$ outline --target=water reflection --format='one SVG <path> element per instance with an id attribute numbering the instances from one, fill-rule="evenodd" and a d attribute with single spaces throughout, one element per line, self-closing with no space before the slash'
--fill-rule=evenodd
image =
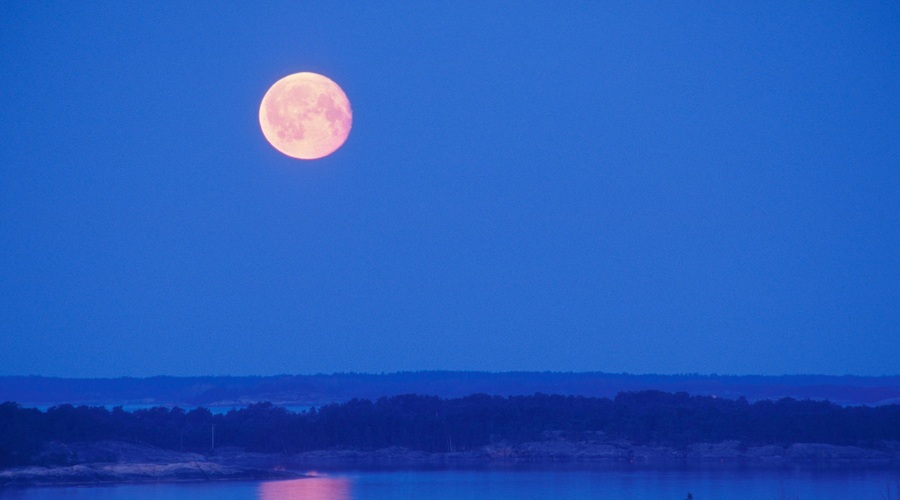
<path id="1" fill-rule="evenodd" d="M 258 492 L 258 499 L 263 500 L 299 499 L 306 500 L 351 500 L 351 483 L 349 479 L 317 476 L 291 480 L 265 482 L 261 483 Z"/>

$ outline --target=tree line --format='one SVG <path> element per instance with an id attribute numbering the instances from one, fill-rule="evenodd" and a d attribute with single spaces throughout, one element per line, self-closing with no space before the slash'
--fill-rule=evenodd
<path id="1" fill-rule="evenodd" d="M 844 445 L 873 446 L 884 440 L 900 440 L 900 405 L 844 407 L 827 402 L 791 399 L 748 401 L 654 391 L 622 392 L 615 399 L 541 394 L 505 397 L 480 394 L 446 400 L 435 396 L 405 395 L 370 400 L 356 399 L 295 413 L 266 402 L 216 415 L 204 408 L 190 409 L 159 407 L 128 412 L 119 407 L 109 410 L 103 407 L 60 405 L 42 411 L 9 402 L 0 404 L 0 467 L 33 464 L 47 442 L 67 443 L 115 440 L 144 444 L 171 450 L 208 452 L 215 446 L 239 447 L 255 452 L 292 454 L 305 451 L 338 448 L 368 450 L 394 446 L 429 452 L 464 451 L 499 442 L 516 443 L 541 440 L 551 436 L 577 440 L 594 439 L 625 440 L 638 445 L 664 445 L 682 448 L 691 443 L 737 440 L 748 446 L 810 442 Z"/>
<path id="2" fill-rule="evenodd" d="M 845 404 L 875 404 L 900 398 L 900 376 L 876 377 L 810 375 L 752 376 L 735 376 L 689 374 L 673 375 L 641 375 L 594 372 L 509 372 L 419 371 L 378 374 L 342 373 L 308 375 L 173 377 L 169 376 L 80 379 L 33 376 L 0 376 L 0 401 L 17 401 L 24 405 L 44 406 L 48 403 L 71 402 L 102 405 L 106 402 L 152 401 L 165 406 L 184 405 L 192 408 L 224 401 L 263 401 L 272 399 L 316 406 L 326 401 L 345 401 L 354 397 L 371 399 L 402 394 L 424 394 L 453 398 L 479 393 L 509 396 L 534 392 L 614 398 L 619 392 L 654 389 L 672 393 L 682 391 L 694 394 L 744 395 L 752 401 L 785 397 L 801 399 L 830 400 Z"/>

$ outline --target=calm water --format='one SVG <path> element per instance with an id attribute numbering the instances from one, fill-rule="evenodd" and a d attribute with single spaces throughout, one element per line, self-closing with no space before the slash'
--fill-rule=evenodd
<path id="1" fill-rule="evenodd" d="M 285 481 L 150 484 L 94 487 L 43 487 L 12 489 L 0 489 L 0 499 L 33 500 L 55 499 L 140 500 L 181 498 L 203 500 L 257 499 L 261 500 L 288 499 L 328 500 L 383 499 L 482 499 L 486 498 L 513 499 L 685 499 L 690 492 L 694 499 L 900 499 L 900 469 L 847 469 L 800 467 L 771 469 L 713 468 L 656 468 L 600 467 L 580 469 L 514 468 L 500 469 L 420 471 L 366 471 L 332 472 L 309 478 Z"/>

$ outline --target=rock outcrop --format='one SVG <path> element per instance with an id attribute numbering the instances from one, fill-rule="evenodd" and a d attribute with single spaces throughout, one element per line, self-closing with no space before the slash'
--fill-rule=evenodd
<path id="1" fill-rule="evenodd" d="M 512 444 L 498 443 L 471 450 L 431 453 L 395 447 L 369 451 L 344 449 L 311 451 L 292 455 L 251 453 L 235 448 L 223 448 L 209 454 L 183 453 L 135 444 L 109 441 L 69 444 L 51 443 L 36 458 L 48 465 L 23 467 L 0 471 L 0 485 L 77 484 L 205 480 L 292 478 L 301 477 L 296 471 L 319 467 L 375 466 L 404 467 L 502 463 L 506 462 L 547 463 L 559 462 L 606 463 L 738 462 L 744 463 L 827 462 L 887 463 L 900 464 L 900 442 L 881 442 L 876 449 L 815 443 L 798 443 L 785 447 L 774 445 L 747 447 L 736 441 L 692 444 L 683 449 L 661 446 L 640 446 L 624 441 L 607 441 L 600 439 L 577 441 L 555 438 L 541 441 Z"/>
<path id="2" fill-rule="evenodd" d="M 48 465 L 20 467 L 0 471 L 0 485 L 83 484 L 140 482 L 283 478 L 299 477 L 296 473 L 287 471 L 268 455 L 236 453 L 220 456 L 213 454 L 207 456 L 196 453 L 183 453 L 130 443 L 111 441 L 71 444 L 49 443 L 35 459 Z"/>

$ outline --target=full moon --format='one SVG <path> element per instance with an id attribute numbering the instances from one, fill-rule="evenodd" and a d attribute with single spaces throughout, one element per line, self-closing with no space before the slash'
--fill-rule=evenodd
<path id="1" fill-rule="evenodd" d="M 352 112 L 348 98 L 340 87 L 327 77 L 314 73 L 302 72 L 287 76 L 279 80 L 266 92 L 259 109 L 259 121 L 264 136 L 275 149 L 290 157 L 308 160 L 322 158 L 334 152 L 347 140 L 352 124 Z"/>

